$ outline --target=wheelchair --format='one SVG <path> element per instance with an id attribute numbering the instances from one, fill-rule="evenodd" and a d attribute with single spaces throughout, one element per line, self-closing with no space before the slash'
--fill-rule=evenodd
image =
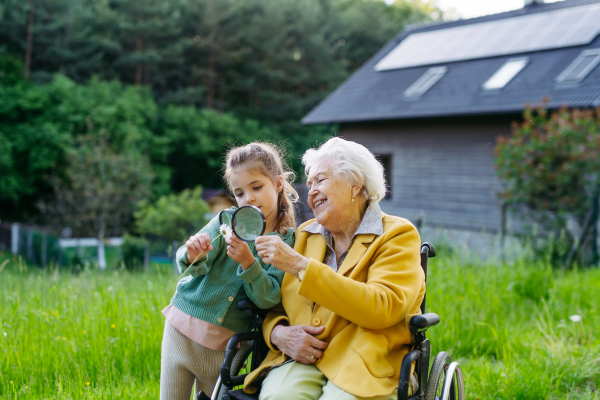
<path id="1" fill-rule="evenodd" d="M 425 295 L 420 307 L 422 314 L 412 317 L 409 323 L 410 330 L 414 335 L 414 341 L 412 349 L 403 359 L 401 366 L 398 390 L 398 400 L 461 400 L 465 398 L 464 391 L 463 374 L 459 363 L 452 361 L 450 355 L 446 351 L 441 351 L 435 356 L 430 370 L 430 343 L 426 336 L 427 329 L 439 323 L 440 319 L 436 313 L 425 313 L 426 297 Z M 260 309 L 248 300 L 241 300 L 236 307 L 254 319 L 248 331 L 233 335 L 228 344 L 220 375 L 211 397 L 201 392 L 197 395 L 197 400 L 258 400 L 258 392 L 254 394 L 244 393 L 241 387 L 247 374 L 259 366 L 269 351 L 262 334 L 262 324 L 268 311 Z M 426 242 L 421 246 L 420 257 L 426 280 L 427 274 L 428 259 L 436 256 L 435 248 L 431 243 Z M 412 396 L 408 396 L 412 364 L 418 378 L 418 390 Z"/>

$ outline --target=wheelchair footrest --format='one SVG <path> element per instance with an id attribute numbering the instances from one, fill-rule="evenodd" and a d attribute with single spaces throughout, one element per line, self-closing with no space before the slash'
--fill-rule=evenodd
<path id="1" fill-rule="evenodd" d="M 228 391 L 224 394 L 223 399 L 224 400 L 258 400 L 259 396 L 258 392 L 254 394 L 248 394 L 243 391 L 243 389 L 239 389 L 239 390 Z"/>

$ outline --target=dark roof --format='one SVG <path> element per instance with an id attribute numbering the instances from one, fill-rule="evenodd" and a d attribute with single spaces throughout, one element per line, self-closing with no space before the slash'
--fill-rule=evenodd
<path id="1" fill-rule="evenodd" d="M 420 97 L 415 99 L 406 99 L 403 92 L 428 70 L 430 65 L 376 72 L 373 67 L 410 34 L 503 19 L 517 16 L 598 3 L 600 0 L 566 0 L 554 3 L 530 5 L 521 9 L 477 18 L 409 27 L 388 43 L 307 115 L 301 120 L 305 124 L 317 124 L 377 120 L 520 113 L 527 103 L 538 104 L 546 95 L 550 100 L 547 107 L 552 109 L 565 105 L 572 107 L 600 107 L 600 65 L 597 65 L 579 84 L 557 85 L 555 79 L 585 49 L 600 48 L 600 35 L 586 45 L 439 64 L 449 69 L 442 79 Z M 529 64 L 500 91 L 481 91 L 481 85 L 489 78 L 509 59 L 521 56 L 529 56 Z"/>
<path id="2" fill-rule="evenodd" d="M 224 189 L 214 188 L 203 188 L 203 190 L 201 196 L 204 201 L 208 201 L 215 197 L 220 196 L 226 195 L 227 194 Z"/>

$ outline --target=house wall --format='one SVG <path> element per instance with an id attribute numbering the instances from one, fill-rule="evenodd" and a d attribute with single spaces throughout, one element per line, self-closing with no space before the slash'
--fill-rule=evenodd
<path id="1" fill-rule="evenodd" d="M 500 185 L 495 173 L 493 152 L 498 136 L 510 134 L 511 122 L 519 116 L 503 116 L 497 117 L 435 120 L 367 122 L 340 125 L 339 135 L 362 144 L 376 154 L 391 155 L 391 198 L 382 201 L 381 205 L 384 212 L 407 218 L 416 224 L 422 223 L 427 226 L 476 231 L 499 232 L 501 218 L 500 203 L 496 194 Z"/>

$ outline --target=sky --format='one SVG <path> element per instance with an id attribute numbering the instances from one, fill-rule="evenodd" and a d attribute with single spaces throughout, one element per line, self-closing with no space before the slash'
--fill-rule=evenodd
<path id="1" fill-rule="evenodd" d="M 524 0 L 435 0 L 439 8 L 445 11 L 451 9 L 455 9 L 454 16 L 462 18 L 469 18 L 497 13 L 522 8 L 524 4 Z M 546 3 L 558 1 L 556 0 L 545 0 Z M 390 3 L 394 0 L 385 0 L 386 2 Z"/>

